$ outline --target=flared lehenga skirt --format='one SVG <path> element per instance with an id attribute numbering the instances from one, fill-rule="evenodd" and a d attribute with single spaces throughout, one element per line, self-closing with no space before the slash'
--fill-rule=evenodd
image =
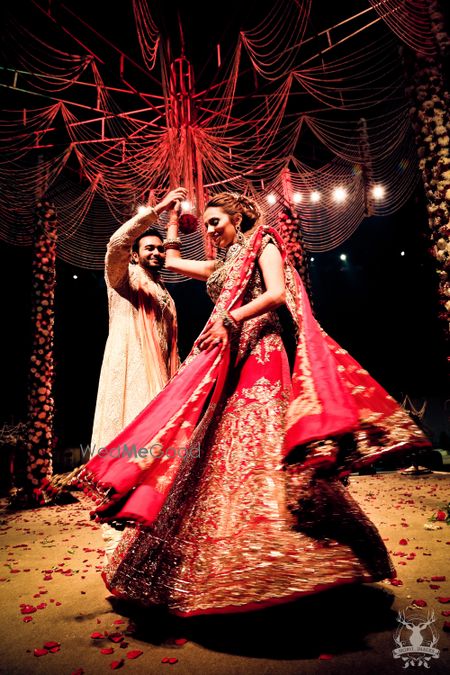
<path id="1" fill-rule="evenodd" d="M 389 556 L 378 532 L 336 476 L 325 476 L 281 463 L 281 451 L 285 429 L 285 416 L 290 396 L 289 365 L 280 335 L 275 331 L 259 339 L 251 352 L 232 373 L 222 405 L 208 422 L 198 453 L 187 453 L 184 465 L 155 523 L 150 526 L 127 527 L 104 571 L 104 578 L 108 588 L 115 595 L 147 605 L 162 605 L 179 615 L 244 611 L 280 603 L 346 583 L 377 581 L 395 575 Z"/>

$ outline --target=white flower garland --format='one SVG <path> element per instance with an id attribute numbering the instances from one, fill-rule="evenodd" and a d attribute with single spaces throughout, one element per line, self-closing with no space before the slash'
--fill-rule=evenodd
<path id="1" fill-rule="evenodd" d="M 416 54 L 413 77 L 413 85 L 406 90 L 414 102 L 409 112 L 416 137 L 419 159 L 419 167 L 421 171 L 427 200 L 428 221 L 432 245 L 431 252 L 435 260 L 439 282 L 438 287 L 440 307 L 440 317 L 445 323 L 447 334 L 449 329 L 448 321 L 450 310 L 450 285 L 449 281 L 450 267 L 450 93 L 445 89 L 441 63 L 436 59 Z M 437 1 L 433 0 L 430 4 L 430 13 L 432 28 L 438 51 L 442 56 L 450 49 L 450 40 L 444 29 L 444 20 Z"/>

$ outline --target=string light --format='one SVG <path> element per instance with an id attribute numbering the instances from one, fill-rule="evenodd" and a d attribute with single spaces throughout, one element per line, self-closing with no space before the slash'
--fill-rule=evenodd
<path id="1" fill-rule="evenodd" d="M 181 203 L 181 208 L 183 212 L 191 212 L 192 208 L 192 204 L 191 202 L 187 200 L 183 200 Z"/>
<path id="2" fill-rule="evenodd" d="M 310 197 L 310 201 L 313 203 L 317 203 L 320 201 L 321 197 L 321 193 L 315 190 L 316 191 L 311 192 Z"/>
<path id="3" fill-rule="evenodd" d="M 73 276 L 74 281 L 75 280 L 79 279 L 78 278 L 78 277 L 75 273 Z"/>
<path id="4" fill-rule="evenodd" d="M 345 262 L 347 259 L 347 258 L 346 254 L 342 253 L 339 257 L 341 261 Z"/>
<path id="5" fill-rule="evenodd" d="M 346 190 L 341 187 L 338 187 L 334 189 L 333 194 L 333 198 L 336 202 L 341 203 L 342 203 L 346 200 L 347 196 L 347 194 Z"/>
<path id="6" fill-rule="evenodd" d="M 383 198 L 385 194 L 385 188 L 381 185 L 375 185 L 372 190 L 372 194 L 373 198 L 378 200 Z"/>
<path id="7" fill-rule="evenodd" d="M 400 254 L 401 256 L 405 256 L 405 251 L 401 251 Z"/>
<path id="8" fill-rule="evenodd" d="M 300 203 L 302 200 L 302 194 L 298 192 L 295 192 L 293 195 L 293 202 L 296 203 Z"/>
<path id="9" fill-rule="evenodd" d="M 267 202 L 270 204 L 268 205 L 272 205 L 276 204 L 277 200 L 276 195 L 272 193 L 271 192 L 268 196 L 267 194 Z"/>

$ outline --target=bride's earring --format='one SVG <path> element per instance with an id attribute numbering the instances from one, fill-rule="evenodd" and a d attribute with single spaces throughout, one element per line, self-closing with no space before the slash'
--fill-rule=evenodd
<path id="1" fill-rule="evenodd" d="M 236 235 L 237 235 L 236 239 L 236 243 L 238 243 L 242 245 L 245 243 L 246 239 L 240 228 L 240 224 L 239 223 L 235 225 Z"/>

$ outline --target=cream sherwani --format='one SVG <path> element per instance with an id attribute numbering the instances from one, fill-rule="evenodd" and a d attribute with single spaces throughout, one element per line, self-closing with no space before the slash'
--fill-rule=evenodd
<path id="1" fill-rule="evenodd" d="M 100 448 L 106 446 L 159 392 L 178 368 L 179 362 L 176 344 L 177 335 L 176 312 L 174 302 L 161 281 L 155 282 L 150 275 L 139 265 L 130 264 L 130 250 L 135 239 L 158 220 L 154 212 L 144 215 L 138 215 L 129 220 L 115 232 L 108 243 L 105 264 L 105 278 L 108 292 L 109 314 L 109 335 L 106 344 L 100 377 L 91 445 L 91 455 L 97 453 Z"/>

